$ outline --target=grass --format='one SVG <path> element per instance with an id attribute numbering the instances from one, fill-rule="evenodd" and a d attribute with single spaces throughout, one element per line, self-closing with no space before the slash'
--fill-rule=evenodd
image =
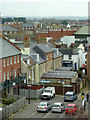
<path id="1" fill-rule="evenodd" d="M 82 88 L 81 88 L 80 92 L 87 87 L 85 86 Z"/>

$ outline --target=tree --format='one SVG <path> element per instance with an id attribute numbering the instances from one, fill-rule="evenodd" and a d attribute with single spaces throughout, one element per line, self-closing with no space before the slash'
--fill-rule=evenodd
<path id="1" fill-rule="evenodd" d="M 68 24 L 66 20 L 64 20 L 63 19 L 62 24 L 67 25 Z"/>

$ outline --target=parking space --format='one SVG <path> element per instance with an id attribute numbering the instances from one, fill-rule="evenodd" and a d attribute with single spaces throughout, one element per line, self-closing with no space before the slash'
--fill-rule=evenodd
<path id="1" fill-rule="evenodd" d="M 65 112 L 59 113 L 52 113 L 51 109 L 50 111 L 47 112 L 49 113 L 41 112 L 37 112 L 37 105 L 42 101 L 48 101 L 48 100 L 43 100 L 39 99 L 37 100 L 31 100 L 31 104 L 23 110 L 13 115 L 12 118 L 62 118 L 71 117 L 67 115 L 66 116 Z M 64 102 L 64 96 L 58 95 L 57 95 L 52 99 L 50 100 L 49 101 L 52 105 L 56 102 L 63 102 L 65 105 L 66 106 L 70 103 L 76 103 L 79 107 L 80 109 L 81 105 L 81 100 L 79 95 L 79 97 L 76 101 L 72 102 Z"/>

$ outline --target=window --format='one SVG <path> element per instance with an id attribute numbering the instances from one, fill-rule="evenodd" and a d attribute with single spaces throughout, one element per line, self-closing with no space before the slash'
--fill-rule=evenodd
<path id="1" fill-rule="evenodd" d="M 16 56 L 14 56 L 14 63 L 16 63 Z"/>
<path id="2" fill-rule="evenodd" d="M 5 58 L 3 61 L 3 65 L 5 68 L 6 65 Z"/>
<path id="3" fill-rule="evenodd" d="M 12 57 L 10 57 L 10 64 L 12 64 Z"/>
<path id="4" fill-rule="evenodd" d="M 7 66 L 9 66 L 9 58 L 7 58 Z"/>
<path id="5" fill-rule="evenodd" d="M 19 63 L 19 56 L 17 56 L 17 63 Z"/>
<path id="6" fill-rule="evenodd" d="M 9 72 L 7 72 L 7 78 L 9 81 Z"/>
<path id="7" fill-rule="evenodd" d="M 32 80 L 34 80 L 34 70 L 32 68 Z"/>
<path id="8" fill-rule="evenodd" d="M 62 59 L 64 59 L 64 55 L 63 54 Z"/>
<path id="9" fill-rule="evenodd" d="M 16 69 L 14 72 L 14 77 L 16 77 Z"/>
<path id="10" fill-rule="evenodd" d="M 48 54 L 47 56 L 47 61 L 48 59 Z"/>
<path id="11" fill-rule="evenodd" d="M 68 57 L 70 59 L 72 59 L 70 54 Z"/>
<path id="12" fill-rule="evenodd" d="M 29 70 L 29 78 L 31 78 L 31 70 Z"/>
<path id="13" fill-rule="evenodd" d="M 44 73 L 45 71 L 45 64 L 44 66 Z"/>
<path id="14" fill-rule="evenodd" d="M 4 82 L 6 79 L 6 74 L 4 72 Z"/>
<path id="15" fill-rule="evenodd" d="M 51 52 L 51 56 L 52 58 L 52 54 Z"/>

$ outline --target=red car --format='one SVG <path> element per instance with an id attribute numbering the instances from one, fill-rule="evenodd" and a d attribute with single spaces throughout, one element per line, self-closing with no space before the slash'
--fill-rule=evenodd
<path id="1" fill-rule="evenodd" d="M 75 104 L 68 104 L 66 109 L 65 112 L 67 115 L 68 113 L 75 114 L 78 110 L 78 106 Z"/>

